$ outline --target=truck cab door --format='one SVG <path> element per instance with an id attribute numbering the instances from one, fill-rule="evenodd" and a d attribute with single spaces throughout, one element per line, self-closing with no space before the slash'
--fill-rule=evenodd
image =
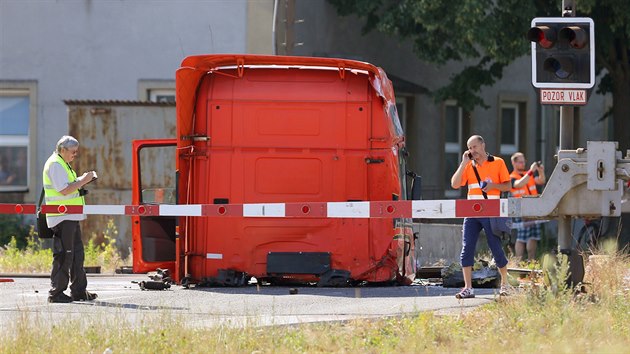
<path id="1" fill-rule="evenodd" d="M 176 182 L 175 163 L 176 139 L 153 139 L 149 140 L 133 140 L 132 177 L 132 205 L 147 205 L 176 204 Z M 169 269 L 173 275 L 175 269 L 176 253 L 176 228 L 177 218 L 173 216 L 148 216 L 132 215 L 133 273 L 144 273 L 158 269 L 156 268 Z"/>

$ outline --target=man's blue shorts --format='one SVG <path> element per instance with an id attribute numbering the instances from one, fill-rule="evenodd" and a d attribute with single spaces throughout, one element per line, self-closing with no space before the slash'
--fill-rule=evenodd
<path id="1" fill-rule="evenodd" d="M 462 267 L 473 266 L 476 247 L 480 232 L 483 228 L 485 231 L 488 245 L 493 255 L 496 264 L 498 268 L 502 268 L 506 266 L 508 262 L 502 247 L 501 239 L 492 233 L 490 222 L 490 218 L 465 218 L 463 223 L 462 238 L 462 251 L 460 257 Z"/>

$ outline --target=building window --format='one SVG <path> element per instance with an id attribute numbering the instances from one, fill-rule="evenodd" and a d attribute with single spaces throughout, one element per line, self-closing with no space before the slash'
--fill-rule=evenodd
<path id="1" fill-rule="evenodd" d="M 28 191 L 29 169 L 29 145 L 31 118 L 31 97 L 28 90 L 10 89 L 4 89 L 0 88 L 0 192 Z"/>
<path id="2" fill-rule="evenodd" d="M 519 150 L 519 133 L 520 111 L 518 103 L 501 103 L 501 119 L 500 154 L 508 162 L 511 155 Z"/>
<path id="3" fill-rule="evenodd" d="M 461 107 L 458 107 L 454 101 L 446 101 L 444 108 L 444 121 L 445 143 L 444 149 L 445 153 L 444 159 L 445 163 L 445 171 L 444 175 L 446 179 L 445 184 L 445 197 L 459 197 L 461 193 L 459 190 L 455 190 L 450 187 L 451 183 L 450 179 L 455 170 L 457 169 L 461 159 L 462 149 L 463 143 L 462 139 L 463 131 L 463 111 Z"/>
<path id="4" fill-rule="evenodd" d="M 138 99 L 142 101 L 147 101 L 165 103 L 175 103 L 175 80 L 139 80 L 138 85 Z"/>
<path id="5" fill-rule="evenodd" d="M 161 89 L 155 89 L 153 90 L 149 90 L 149 101 L 163 103 L 175 103 L 175 90 Z"/>

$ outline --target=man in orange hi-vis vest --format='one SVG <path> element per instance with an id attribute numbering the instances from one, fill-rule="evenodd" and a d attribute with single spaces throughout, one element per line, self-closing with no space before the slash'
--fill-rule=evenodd
<path id="1" fill-rule="evenodd" d="M 537 186 L 545 183 L 544 166 L 539 162 L 533 162 L 528 171 L 525 170 L 526 162 L 525 155 L 519 151 L 511 156 L 511 162 L 513 167 L 513 171 L 510 175 L 512 183 L 511 195 L 516 198 L 520 198 L 524 196 L 533 196 L 538 195 Z M 537 246 L 537 242 L 541 239 L 541 230 L 540 225 L 529 221 L 524 221 L 520 218 L 514 218 L 514 226 L 517 231 L 517 237 L 515 245 L 515 253 L 517 258 L 522 259 L 526 248 L 529 261 L 535 259 Z M 529 226 L 528 223 L 534 223 Z"/>
<path id="2" fill-rule="evenodd" d="M 501 192 L 508 192 L 511 188 L 511 183 L 508 171 L 503 159 L 489 154 L 486 152 L 484 139 L 479 135 L 472 135 L 467 142 L 468 149 L 463 154 L 461 163 L 451 178 L 451 188 L 458 189 L 464 186 L 468 186 L 468 199 L 499 199 Z M 485 230 L 488 245 L 492 252 L 496 264 L 501 275 L 501 284 L 500 295 L 508 295 L 507 270 L 508 261 L 503 250 L 500 238 L 493 233 L 490 218 L 465 218 L 463 222 L 462 239 L 462 249 L 460 257 L 465 286 L 455 297 L 459 299 L 475 297 L 472 285 L 472 269 L 477 242 L 481 229 Z"/>

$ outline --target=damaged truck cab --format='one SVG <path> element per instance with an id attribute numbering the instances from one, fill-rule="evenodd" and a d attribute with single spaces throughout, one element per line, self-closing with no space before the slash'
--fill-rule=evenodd
<path id="1" fill-rule="evenodd" d="M 176 282 L 183 284 L 237 286 L 247 284 L 251 277 L 266 283 L 316 283 L 322 286 L 341 286 L 364 282 L 409 284 L 415 278 L 416 266 L 411 218 L 328 218 L 326 213 L 301 203 L 386 201 L 407 199 L 405 140 L 397 113 L 392 85 L 383 70 L 368 63 L 342 59 L 246 55 L 203 55 L 187 57 L 176 72 L 177 137 L 173 139 L 134 142 L 134 170 L 133 203 L 151 208 L 155 204 L 201 205 L 223 211 L 220 216 L 133 216 L 133 244 L 134 272 L 145 272 L 161 268 L 170 268 Z M 154 186 L 139 177 L 150 173 L 150 166 L 139 167 L 139 156 L 153 147 L 172 148 L 173 175 L 177 172 L 174 186 Z M 297 216 L 276 218 L 242 216 L 245 203 L 281 203 L 298 208 Z"/>

